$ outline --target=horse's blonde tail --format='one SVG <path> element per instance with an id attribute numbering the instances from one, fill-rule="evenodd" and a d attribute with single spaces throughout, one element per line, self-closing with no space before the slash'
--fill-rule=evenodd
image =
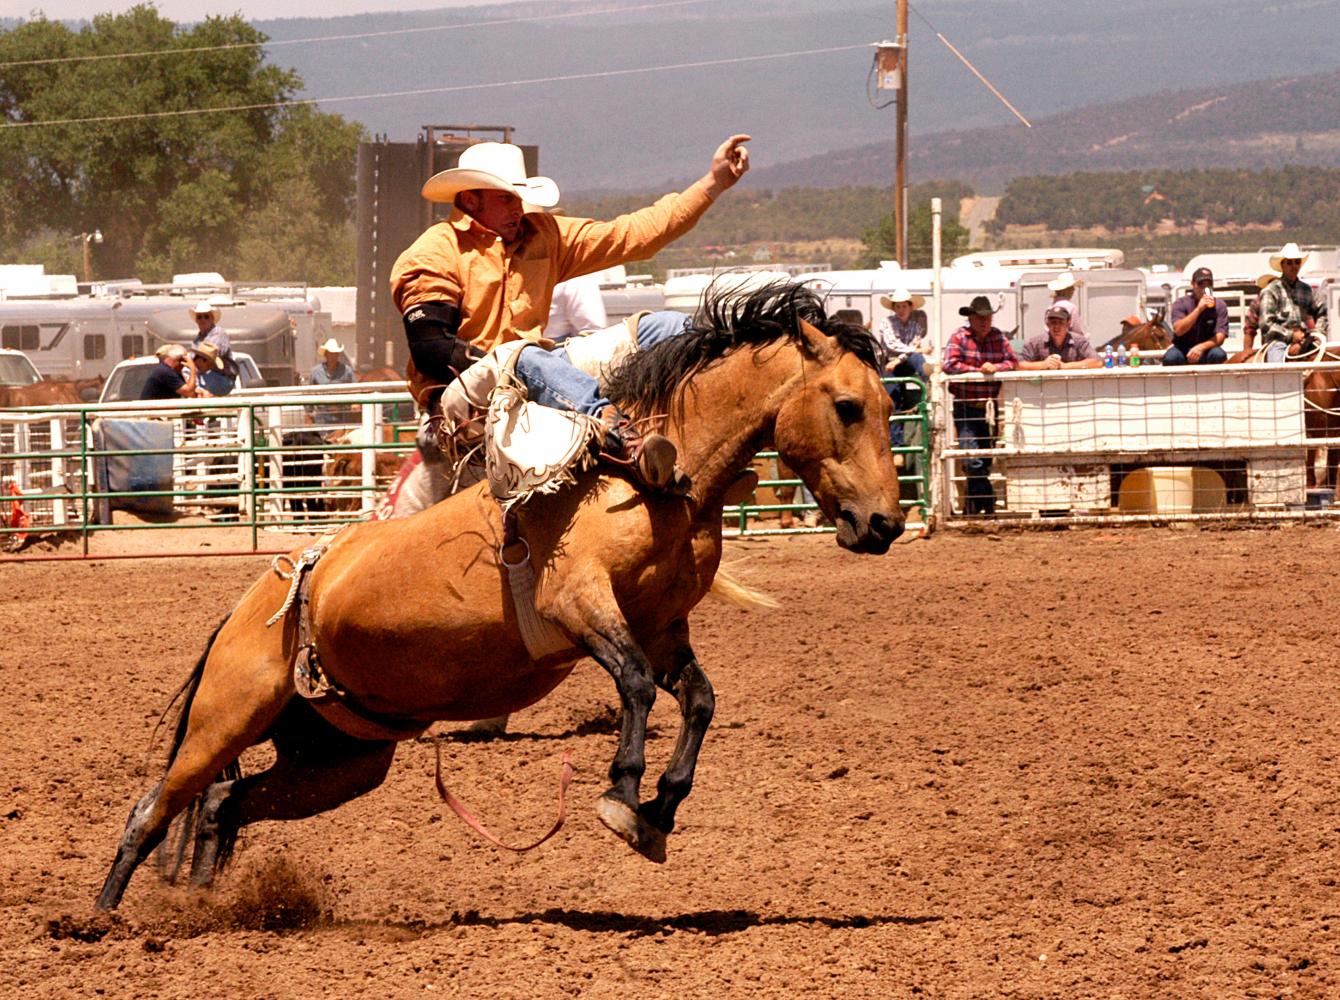
<path id="1" fill-rule="evenodd" d="M 731 604 L 747 611 L 770 610 L 781 608 L 781 603 L 767 593 L 748 587 L 724 565 L 719 567 L 713 580 L 709 595 L 725 603 Z"/>

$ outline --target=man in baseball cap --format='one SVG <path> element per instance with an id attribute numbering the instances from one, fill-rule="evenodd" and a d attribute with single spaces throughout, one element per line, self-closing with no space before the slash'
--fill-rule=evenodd
<path id="1" fill-rule="evenodd" d="M 1045 311 L 1046 332 L 1034 336 L 1026 341 L 1018 356 L 1020 370 L 1055 370 L 1065 368 L 1100 368 L 1102 363 L 1088 339 L 1072 330 L 1069 311 L 1063 306 L 1054 304 Z"/>
<path id="2" fill-rule="evenodd" d="M 1227 360 L 1227 355 L 1222 346 L 1228 331 L 1227 304 L 1213 294 L 1214 276 L 1209 268 L 1201 267 L 1194 270 L 1191 276 L 1191 290 L 1172 304 L 1170 315 L 1174 340 L 1161 359 L 1164 366 L 1220 364 Z"/>

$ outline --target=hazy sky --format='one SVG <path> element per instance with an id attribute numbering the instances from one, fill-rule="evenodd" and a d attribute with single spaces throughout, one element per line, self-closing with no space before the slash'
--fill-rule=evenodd
<path id="1" fill-rule="evenodd" d="M 198 21 L 209 15 L 240 13 L 249 20 L 264 20 L 291 17 L 328 17 L 388 10 L 396 11 L 502 4 L 513 0 L 323 0 L 319 3 L 309 0 L 157 0 L 156 6 L 165 17 L 178 22 Z M 106 12 L 118 13 L 137 5 L 131 0 L 0 0 L 0 17 L 25 18 L 39 10 L 52 19 L 79 19 Z"/>

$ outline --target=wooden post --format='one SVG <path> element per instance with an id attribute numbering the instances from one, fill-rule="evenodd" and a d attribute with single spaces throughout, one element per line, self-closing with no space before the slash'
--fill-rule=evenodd
<path id="1" fill-rule="evenodd" d="M 897 92 L 896 105 L 896 156 L 894 200 L 895 208 L 896 257 L 901 267 L 906 268 L 908 264 L 907 146 L 908 89 L 909 85 L 908 62 L 908 0 L 897 0 L 897 41 L 901 48 L 901 85 Z"/>

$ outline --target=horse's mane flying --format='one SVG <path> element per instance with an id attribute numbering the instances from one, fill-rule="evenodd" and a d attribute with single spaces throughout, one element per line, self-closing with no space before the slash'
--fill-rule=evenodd
<path id="1" fill-rule="evenodd" d="M 879 347 L 864 327 L 829 320 L 821 298 L 813 291 L 783 279 L 744 293 L 737 281 L 718 279 L 709 287 L 701 307 L 683 333 L 630 356 L 606 377 L 606 393 L 615 404 L 645 413 L 667 412 L 672 394 L 679 385 L 737 347 L 758 347 L 784 339 L 800 341 L 800 320 L 804 320 L 824 334 L 835 338 L 841 347 L 877 371 L 882 367 Z"/>

